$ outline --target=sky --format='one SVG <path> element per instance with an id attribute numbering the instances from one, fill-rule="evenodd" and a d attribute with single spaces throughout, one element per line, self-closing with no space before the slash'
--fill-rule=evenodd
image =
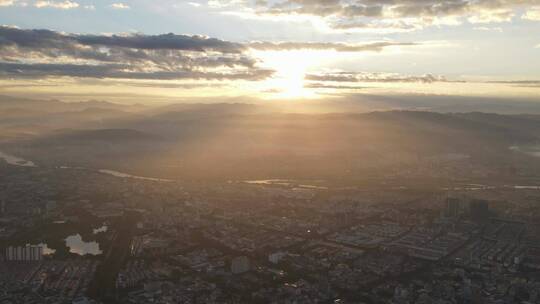
<path id="1" fill-rule="evenodd" d="M 0 94 L 73 100 L 98 99 L 124 99 L 162 101 L 178 98 L 185 100 L 202 98 L 235 97 L 251 97 L 263 100 L 313 99 L 346 96 L 353 94 L 420 94 L 533 98 L 540 96 L 540 0 L 209 0 L 159 0 L 147 1 L 137 0 L 120 2 L 99 0 L 0 0 Z"/>

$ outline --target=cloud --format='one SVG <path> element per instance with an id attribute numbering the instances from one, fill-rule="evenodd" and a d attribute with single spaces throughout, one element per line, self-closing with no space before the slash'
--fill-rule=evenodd
<path id="1" fill-rule="evenodd" d="M 67 34 L 49 30 L 29 29 L 0 26 L 0 54 L 1 74 L 3 78 L 31 78 L 54 77 L 152 79 L 162 80 L 185 79 L 247 80 L 254 81 L 260 80 L 273 76 L 273 71 L 259 67 L 259 59 L 254 57 L 250 50 L 270 51 L 307 49 L 316 50 L 333 50 L 339 52 L 379 52 L 388 47 L 401 46 L 414 46 L 419 44 L 411 42 L 397 42 L 387 41 L 358 44 L 305 42 L 251 42 L 243 44 L 204 36 L 168 34 L 156 35 L 133 34 L 127 35 L 111 35 Z M 338 77 L 352 77 L 341 73 Z"/>
<path id="2" fill-rule="evenodd" d="M 70 77 L 148 79 L 182 79 L 259 80 L 272 76 L 272 71 L 257 67 L 258 61 L 243 51 L 247 49 L 244 45 L 208 37 L 169 34 L 163 35 L 144 35 L 140 34 L 120 36 L 65 34 L 48 30 L 26 30 L 9 27 L 0 27 L 0 72 L 3 78 L 11 78 Z"/>
<path id="3" fill-rule="evenodd" d="M 418 75 L 404 75 L 396 73 L 383 73 L 361 72 L 336 72 L 330 73 L 306 74 L 304 87 L 316 89 L 337 89 L 350 90 L 363 89 L 368 88 L 360 85 L 363 83 L 422 83 L 426 84 L 437 83 L 471 83 L 471 81 L 465 80 L 450 80 L 443 76 L 430 74 Z M 476 83 L 495 84 L 499 84 L 517 87 L 530 88 L 540 88 L 540 80 L 485 80 L 483 81 L 473 81 Z"/>
<path id="4" fill-rule="evenodd" d="M 540 80 L 512 80 L 508 81 L 489 81 L 486 83 L 506 84 L 519 87 L 538 88 L 540 88 Z"/>
<path id="5" fill-rule="evenodd" d="M 318 82 L 313 82 L 315 83 L 308 83 L 304 85 L 304 88 L 317 89 L 325 89 L 346 90 L 356 90 L 364 89 L 368 88 L 363 86 L 349 85 L 344 85 L 326 84 Z"/>
<path id="6" fill-rule="evenodd" d="M 468 20 L 469 22 L 474 24 L 483 23 L 493 23 L 510 22 L 515 14 L 513 10 L 505 9 L 499 9 L 497 10 L 490 10 L 482 11 L 469 17 Z"/>
<path id="7" fill-rule="evenodd" d="M 52 64 L 46 63 L 34 64 L 12 63 L 0 62 L 0 76 L 6 78 L 39 78 L 55 76 L 61 77 L 100 78 L 131 79 L 156 80 L 200 79 L 213 80 L 249 80 L 253 81 L 260 80 L 267 78 L 273 73 L 271 70 L 262 70 L 230 72 L 213 72 L 186 70 L 170 71 L 131 71 L 129 65 L 115 64 L 93 65 L 65 64 Z"/>
<path id="8" fill-rule="evenodd" d="M 203 36 L 194 35 L 194 36 L 170 34 L 156 35 L 151 36 L 135 34 L 135 35 L 124 36 L 114 35 L 110 36 L 98 35 L 81 35 L 74 37 L 78 42 L 85 45 L 96 45 L 121 47 L 153 50 L 166 49 L 175 50 L 194 51 L 199 52 L 214 51 L 226 53 L 239 53 L 244 50 L 244 46 L 240 44 Z"/>
<path id="9" fill-rule="evenodd" d="M 388 73 L 348 72 L 340 72 L 336 73 L 307 74 L 304 80 L 322 82 L 346 82 L 350 83 L 363 82 L 383 82 L 387 83 L 392 82 L 419 82 L 424 83 L 443 82 L 447 81 L 445 77 L 428 74 L 419 76 L 405 75 L 401 75 L 392 73 Z"/>
<path id="10" fill-rule="evenodd" d="M 112 82 L 107 79 L 85 78 L 78 81 L 79 84 L 86 85 L 112 86 L 116 86 L 120 85 L 124 86 L 156 88 L 167 88 L 188 89 L 207 88 L 228 87 L 225 83 L 221 82 L 218 80 L 214 81 L 202 82 L 195 82 L 188 80 L 185 82 L 170 82 L 151 80 L 116 80 Z M 33 82 L 31 86 L 34 86 Z M 21 84 L 22 87 L 25 84 Z M 38 86 L 39 84 L 35 85 Z"/>
<path id="11" fill-rule="evenodd" d="M 333 30 L 342 31 L 350 31 L 354 30 L 383 32 L 387 31 L 394 32 L 408 32 L 420 29 L 424 26 L 420 23 L 412 22 L 409 20 L 399 20 L 379 19 L 367 21 L 368 20 L 358 20 L 346 18 L 345 19 L 341 18 L 331 22 L 329 25 Z"/>
<path id="12" fill-rule="evenodd" d="M 70 9 L 79 8 L 79 3 L 68 0 L 62 1 L 53 1 L 39 0 L 34 3 L 34 6 L 38 8 L 53 8 L 66 10 Z"/>
<path id="13" fill-rule="evenodd" d="M 502 33 L 503 31 L 504 30 L 500 27 L 489 27 L 482 26 L 478 27 L 474 27 L 473 29 L 479 31 L 493 31 Z"/>
<path id="14" fill-rule="evenodd" d="M 144 50 L 163 50 L 205 52 L 233 53 L 237 54 L 241 53 L 245 50 L 245 46 L 241 44 L 203 36 L 175 35 L 177 34 L 149 35 L 136 34 L 132 35 L 114 35 L 110 36 L 104 35 L 86 35 L 64 34 L 55 31 L 35 29 L 36 30 L 25 30 L 12 27 L 0 26 L 0 47 L 15 46 L 33 48 L 72 48 L 79 46 L 82 50 L 85 47 L 115 47 Z"/>
<path id="15" fill-rule="evenodd" d="M 379 52 L 383 50 L 384 48 L 394 46 L 413 46 L 418 45 L 417 43 L 407 42 L 374 42 L 362 44 L 329 43 L 307 42 L 251 42 L 248 46 L 253 49 L 257 50 L 270 51 L 299 50 L 301 49 L 320 50 L 332 50 L 340 52 L 367 52 L 365 51 Z"/>
<path id="16" fill-rule="evenodd" d="M 123 10 L 130 9 L 130 6 L 124 3 L 114 3 L 110 5 L 111 8 L 116 9 Z"/>
<path id="17" fill-rule="evenodd" d="M 522 19 L 533 21 L 540 21 L 540 6 L 536 6 L 538 7 L 532 7 L 526 11 L 526 13 L 522 15 Z"/>
<path id="18" fill-rule="evenodd" d="M 15 1 L 13 0 L 0 0 L 0 7 L 7 6 L 11 6 L 15 4 Z"/>
<path id="19" fill-rule="evenodd" d="M 522 9 L 539 4 L 539 0 L 395 0 L 266 0 L 248 1 L 214 0 L 210 6 L 227 12 L 237 12 L 243 14 L 252 14 L 256 16 L 309 16 L 318 18 L 330 28 L 336 30 L 391 30 L 400 31 L 420 29 L 427 26 L 444 24 L 455 25 L 465 22 L 476 23 L 497 23 L 510 21 L 515 14 Z M 535 14 L 528 14 L 534 18 Z"/>

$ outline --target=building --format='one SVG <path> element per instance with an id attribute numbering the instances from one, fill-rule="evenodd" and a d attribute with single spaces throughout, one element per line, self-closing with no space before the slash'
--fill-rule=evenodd
<path id="1" fill-rule="evenodd" d="M 475 199 L 470 202 L 470 213 L 471 219 L 478 221 L 483 221 L 488 220 L 490 215 L 489 208 L 489 204 L 487 201 L 483 200 Z"/>
<path id="2" fill-rule="evenodd" d="M 454 217 L 458 217 L 460 213 L 460 200 L 455 198 L 447 198 L 446 201 L 446 216 L 454 218 Z"/>
<path id="3" fill-rule="evenodd" d="M 43 256 L 43 248 L 40 246 L 32 246 L 28 245 L 26 246 L 21 246 L 15 247 L 11 246 L 5 249 L 4 257 L 6 261 L 38 261 L 42 260 Z"/>
<path id="4" fill-rule="evenodd" d="M 45 205 L 45 210 L 47 215 L 49 215 L 57 208 L 57 204 L 56 201 L 48 201 Z"/>
<path id="5" fill-rule="evenodd" d="M 270 253 L 268 257 L 269 262 L 270 262 L 274 264 L 278 264 L 280 260 L 284 258 L 288 254 L 285 252 L 283 252 L 279 251 L 281 252 Z"/>
<path id="6" fill-rule="evenodd" d="M 231 265 L 231 271 L 233 274 L 237 274 L 244 273 L 250 270 L 250 268 L 249 259 L 245 256 L 240 256 L 233 259 L 232 258 Z"/>

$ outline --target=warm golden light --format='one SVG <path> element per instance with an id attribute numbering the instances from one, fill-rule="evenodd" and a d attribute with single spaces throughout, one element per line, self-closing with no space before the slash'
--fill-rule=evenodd
<path id="1" fill-rule="evenodd" d="M 280 98 L 311 98 L 316 97 L 316 93 L 310 89 L 304 88 L 304 79 L 305 75 L 311 69 L 318 68 L 322 62 L 326 61 L 332 52 L 326 51 L 304 50 L 295 50 L 293 51 L 255 51 L 254 56 L 258 57 L 266 67 L 276 71 L 274 77 L 264 82 L 266 83 L 263 85 L 273 92 L 273 97 Z"/>

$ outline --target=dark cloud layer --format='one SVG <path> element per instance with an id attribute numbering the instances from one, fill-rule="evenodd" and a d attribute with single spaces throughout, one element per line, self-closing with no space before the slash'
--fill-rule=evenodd
<path id="1" fill-rule="evenodd" d="M 76 44 L 86 46 L 120 47 L 147 50 L 172 50 L 202 52 L 206 52 L 211 51 L 225 53 L 240 53 L 245 49 L 242 44 L 201 36 L 176 35 L 171 33 L 167 34 L 150 36 L 137 34 L 124 36 L 114 35 L 110 36 L 98 35 L 84 35 L 64 34 L 54 31 L 39 29 L 26 30 L 10 27 L 0 27 L 0 46 L 11 45 L 17 45 L 22 47 L 43 48 L 53 48 L 59 45 Z"/>
<path id="2" fill-rule="evenodd" d="M 130 66 L 116 64 L 100 65 L 55 64 L 32 64 L 10 63 L 0 63 L 0 77 L 7 78 L 41 78 L 51 76 L 56 76 L 60 77 L 65 76 L 70 77 L 93 78 L 141 79 L 152 80 L 198 79 L 219 80 L 250 80 L 255 81 L 267 78 L 272 74 L 271 70 L 258 69 L 250 71 L 221 73 L 222 72 L 178 71 L 163 71 L 147 72 L 131 71 L 127 70 Z"/>
<path id="3" fill-rule="evenodd" d="M 425 83 L 440 82 L 444 82 L 448 81 L 444 77 L 428 74 L 419 76 L 401 75 L 382 73 L 359 73 L 342 72 L 338 73 L 312 74 L 305 75 L 305 80 L 321 82 L 420 82 Z"/>
<path id="4" fill-rule="evenodd" d="M 258 67 L 258 60 L 251 55 L 249 50 L 296 50 L 300 49 L 331 50 L 342 52 L 353 52 L 382 51 L 385 47 L 400 46 L 413 46 L 417 43 L 385 41 L 361 44 L 302 42 L 255 42 L 242 44 L 206 37 L 169 34 L 161 35 L 136 35 L 119 36 L 67 34 L 48 30 L 29 30 L 0 26 L 0 75 L 4 78 L 42 78 L 46 77 L 113 78 L 173 80 L 180 79 L 247 80 L 254 81 L 270 77 L 273 71 Z"/>
<path id="5" fill-rule="evenodd" d="M 272 74 L 270 70 L 257 68 L 257 60 L 245 54 L 246 47 L 240 44 L 208 37 L 167 34 L 151 36 L 145 35 L 109 36 L 65 34 L 48 30 L 26 30 L 8 27 L 0 27 L 0 62 L 2 69 L 0 73 L 4 78 L 41 78 L 51 76 L 61 76 L 99 78 L 168 79 L 232 79 L 259 80 Z"/>
<path id="6" fill-rule="evenodd" d="M 340 52 L 363 52 L 370 51 L 379 52 L 383 50 L 384 48 L 394 46 L 411 46 L 418 45 L 417 43 L 407 42 L 389 42 L 377 42 L 361 44 L 330 43 L 323 43 L 307 42 L 303 43 L 299 42 L 280 42 L 276 43 L 270 42 L 251 42 L 248 47 L 259 50 L 268 50 L 272 51 L 305 49 L 320 50 L 334 50 Z"/>
<path id="7" fill-rule="evenodd" d="M 201 52 L 212 51 L 227 53 L 240 53 L 245 49 L 242 44 L 230 42 L 213 38 L 209 38 L 202 36 L 197 36 L 177 35 L 171 33 L 163 35 L 147 36 L 143 35 L 119 36 L 115 35 L 111 36 L 81 35 L 75 38 L 78 42 L 84 45 L 112 46 L 150 50 L 177 50 Z"/>

